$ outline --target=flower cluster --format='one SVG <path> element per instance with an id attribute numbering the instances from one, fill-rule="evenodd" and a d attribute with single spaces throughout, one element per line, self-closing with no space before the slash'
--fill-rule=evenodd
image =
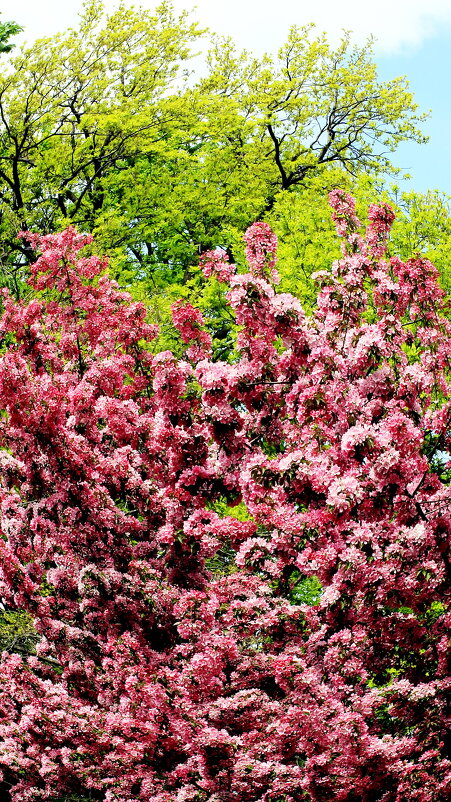
<path id="1" fill-rule="evenodd" d="M 187 354 L 190 359 L 197 361 L 211 354 L 211 345 L 212 341 L 210 335 L 203 329 L 204 321 L 201 313 L 190 305 L 181 301 L 179 301 L 171 306 L 173 324 L 180 334 L 184 342 L 190 344 Z"/>
<path id="2" fill-rule="evenodd" d="M 221 282 L 225 283 L 229 283 L 236 270 L 236 266 L 229 262 L 229 256 L 223 251 L 219 249 L 208 251 L 202 254 L 199 263 L 205 277 L 207 278 L 213 275 Z"/>
<path id="3" fill-rule="evenodd" d="M 246 246 L 245 253 L 250 271 L 254 276 L 264 278 L 269 277 L 273 283 L 278 283 L 278 275 L 275 266 L 277 262 L 276 251 L 277 253 L 277 237 L 266 222 L 256 222 L 245 233 L 244 238 Z"/>

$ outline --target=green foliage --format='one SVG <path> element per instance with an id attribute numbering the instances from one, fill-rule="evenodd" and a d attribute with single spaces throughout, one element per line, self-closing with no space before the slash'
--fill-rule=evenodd
<path id="1" fill-rule="evenodd" d="M 36 645 L 39 642 L 40 638 L 35 629 L 31 618 L 26 612 L 4 611 L 0 611 L 0 651 L 15 652 L 24 655 L 34 654 Z"/>
<path id="2" fill-rule="evenodd" d="M 307 175 L 318 174 L 319 167 L 336 164 L 352 174 L 394 171 L 386 152 L 393 152 L 398 144 L 405 139 L 425 141 L 417 125 L 425 117 L 419 114 L 404 78 L 397 78 L 387 83 L 379 82 L 372 56 L 371 40 L 362 48 L 351 45 L 349 34 L 344 36 L 338 48 L 332 48 L 324 35 L 312 37 L 312 26 L 298 28 L 294 26 L 275 60 L 267 56 L 261 61 L 238 54 L 230 41 L 220 42 L 210 55 L 210 75 L 202 86 L 218 95 L 229 104 L 235 102 L 241 113 L 242 123 L 241 136 L 226 130 L 229 141 L 241 149 L 241 155 L 245 164 L 264 166 L 265 176 L 271 164 L 272 192 L 267 198 L 267 208 L 271 208 L 277 191 L 304 184 Z M 249 131 L 258 136 L 249 137 Z"/>
<path id="3" fill-rule="evenodd" d="M 87 4 L 78 30 L 69 30 L 66 34 L 40 40 L 11 60 L 9 71 L 0 79 L 0 110 L 3 122 L 0 131 L 0 178 L 3 184 L 3 207 L 0 216 L 0 239 L 10 284 L 19 292 L 23 262 L 34 257 L 30 246 L 15 239 L 18 229 L 34 228 L 44 232 L 57 230 L 70 222 L 97 234 L 100 248 L 112 253 L 113 260 L 140 261 L 133 253 L 136 223 L 140 211 L 124 193 L 123 171 L 131 180 L 130 167 L 144 157 L 152 167 L 167 150 L 167 130 L 173 116 L 166 99 L 188 56 L 190 45 L 199 35 L 196 25 L 187 24 L 186 15 L 175 18 L 169 5 L 163 2 L 153 14 L 122 7 L 106 19 L 101 4 L 94 1 Z M 139 246 L 144 250 L 147 244 L 140 241 Z M 111 174 L 118 180 L 111 185 Z"/>
<path id="4" fill-rule="evenodd" d="M 297 570 L 290 579 L 289 601 L 293 604 L 305 604 L 314 606 L 318 604 L 321 596 L 322 588 L 321 584 L 316 576 L 308 577 L 302 576 Z"/>
<path id="5" fill-rule="evenodd" d="M 449 454 L 442 452 L 437 452 L 432 458 L 430 463 L 431 471 L 437 474 L 441 482 L 446 485 L 449 485 L 451 481 L 451 460 Z"/>
<path id="6" fill-rule="evenodd" d="M 227 499 L 220 499 L 210 503 L 212 504 L 208 506 L 221 517 L 230 517 L 240 521 L 246 521 L 251 520 L 251 516 L 249 514 L 246 506 L 243 502 L 233 505 L 228 504 Z"/>
<path id="7" fill-rule="evenodd" d="M 379 174 L 392 168 L 386 155 L 403 139 L 424 140 L 418 126 L 422 119 L 403 78 L 386 83 L 378 81 L 370 46 L 356 48 L 347 37 L 334 49 L 323 36 L 313 37 L 311 28 L 292 29 L 277 58 L 256 59 L 235 49 L 231 41 L 215 41 L 209 54 L 206 75 L 197 81 L 187 79 L 186 64 L 201 32 L 184 14 L 178 17 L 166 1 L 153 12 L 122 7 L 108 17 L 99 0 L 91 0 L 85 6 L 79 29 L 41 40 L 12 59 L 6 73 L 0 79 L 0 176 L 3 203 L 0 212 L 0 252 L 4 279 L 18 295 L 23 291 L 24 265 L 35 257 L 30 244 L 16 239 L 18 229 L 36 229 L 44 233 L 59 230 L 70 222 L 95 234 L 97 250 L 109 254 L 111 272 L 139 298 L 151 299 L 153 317 L 165 323 L 171 302 L 191 291 L 200 296 L 212 330 L 229 343 L 219 292 L 205 288 L 191 272 L 200 251 L 223 245 L 239 263 L 242 259 L 241 233 L 249 224 L 272 212 L 282 231 L 293 228 L 293 215 L 299 212 L 303 222 L 288 239 L 282 258 L 287 264 L 283 278 L 288 289 L 310 276 L 310 264 L 317 259 L 316 237 L 329 223 L 322 205 L 309 219 L 324 186 L 348 181 L 347 175 Z M 296 268 L 303 274 L 291 281 L 293 263 L 300 255 L 306 265 Z"/>
<path id="8" fill-rule="evenodd" d="M 9 22 L 0 22 L 0 53 L 10 53 L 14 49 L 15 45 L 14 43 L 10 42 L 11 37 L 16 35 L 23 31 L 23 28 L 19 25 L 17 23 L 8 21 Z"/>

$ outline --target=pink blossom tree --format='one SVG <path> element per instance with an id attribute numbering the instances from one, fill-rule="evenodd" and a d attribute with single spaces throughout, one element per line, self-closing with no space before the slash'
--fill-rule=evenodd
<path id="1" fill-rule="evenodd" d="M 451 795 L 449 630 L 451 498 L 445 462 L 451 445 L 450 361 L 451 328 L 434 266 L 418 256 L 406 262 L 383 258 L 393 214 L 388 207 L 371 206 L 367 231 L 362 235 L 352 199 L 337 190 L 330 196 L 338 232 L 343 238 L 343 257 L 321 276 L 316 313 L 307 319 L 296 297 L 275 292 L 276 240 L 266 224 L 256 224 L 245 234 L 249 273 L 239 274 L 218 252 L 204 257 L 204 271 L 230 283 L 228 299 L 238 327 L 235 357 L 224 363 L 211 361 L 211 340 L 198 310 L 177 304 L 173 320 L 187 349 L 185 360 L 153 348 L 156 328 L 146 323 L 146 311 L 105 276 L 102 261 L 79 253 L 89 239 L 70 229 L 59 235 L 27 237 L 42 254 L 32 269 L 33 300 L 20 304 L 5 296 L 1 322 L 0 391 L 0 595 L 6 607 L 32 615 L 40 639 L 34 655 L 3 652 L 0 679 L 0 758 L 4 794 L 14 802 L 69 799 L 162 802 L 445 802 Z M 214 570 L 222 553 L 224 570 Z"/>

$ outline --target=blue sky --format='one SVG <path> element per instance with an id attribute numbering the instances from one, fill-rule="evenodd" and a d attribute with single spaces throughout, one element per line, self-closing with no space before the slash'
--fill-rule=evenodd
<path id="1" fill-rule="evenodd" d="M 192 12 L 193 18 L 220 34 L 232 36 L 239 46 L 255 52 L 275 52 L 283 42 L 290 26 L 315 22 L 319 31 L 325 30 L 333 42 L 338 41 L 343 29 L 354 31 L 354 38 L 361 45 L 371 33 L 376 37 L 376 58 L 381 78 L 389 79 L 401 74 L 407 76 L 422 110 L 431 109 L 432 115 L 425 128 L 431 139 L 427 145 L 404 144 L 393 159 L 412 174 L 412 187 L 423 192 L 429 189 L 438 189 L 451 194 L 451 0 L 381 0 L 371 4 L 356 0 L 323 0 L 314 4 L 299 0 L 199 0 L 172 0 L 175 10 L 198 8 Z M 0 9 L 3 20 L 12 19 L 25 26 L 24 38 L 30 43 L 37 37 L 52 34 L 76 24 L 83 0 L 0 0 Z M 136 0 L 135 4 L 153 9 L 157 0 Z M 117 5 L 117 0 L 104 0 L 109 11 Z"/>
<path id="2" fill-rule="evenodd" d="M 451 25 L 446 25 L 440 33 L 422 43 L 419 47 L 406 49 L 404 52 L 391 54 L 377 54 L 377 61 L 381 78 L 388 79 L 397 75 L 405 74 L 420 106 L 424 110 L 431 110 L 431 115 L 424 128 L 430 139 L 427 145 L 405 144 L 400 147 L 394 159 L 397 165 L 408 170 L 412 176 L 412 186 L 419 191 L 425 192 L 429 189 L 439 189 L 451 195 Z"/>

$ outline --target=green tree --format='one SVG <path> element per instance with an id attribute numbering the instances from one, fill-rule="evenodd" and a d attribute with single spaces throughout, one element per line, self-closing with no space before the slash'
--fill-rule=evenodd
<path id="1" fill-rule="evenodd" d="M 0 53 L 10 53 L 16 45 L 10 41 L 11 37 L 16 35 L 23 31 L 22 27 L 16 23 L 11 21 L 5 22 L 0 22 Z"/>
<path id="2" fill-rule="evenodd" d="M 55 37 L 42 39 L 11 60 L 9 72 L 0 79 L 0 179 L 3 184 L 1 194 L 0 233 L 3 261 L 8 267 L 10 279 L 18 290 L 23 261 L 34 258 L 30 244 L 16 239 L 18 229 L 38 228 L 50 232 L 71 221 L 84 229 L 93 230 L 100 226 L 105 233 L 103 244 L 114 249 L 118 229 L 134 225 L 132 216 L 124 222 L 120 202 L 116 208 L 116 220 L 110 221 L 108 206 L 103 214 L 108 178 L 113 171 L 121 184 L 121 172 L 137 155 L 146 153 L 149 159 L 166 147 L 164 129 L 171 111 L 165 108 L 164 100 L 189 54 L 189 47 L 199 34 L 197 26 L 188 23 L 185 14 L 176 19 L 168 3 L 161 4 L 154 13 L 131 10 L 122 6 L 111 16 L 105 18 L 102 5 L 94 1 L 86 4 L 79 28 Z"/>
<path id="3" fill-rule="evenodd" d="M 230 40 L 213 44 L 204 77 L 187 82 L 185 66 L 201 31 L 183 15 L 177 18 L 166 1 L 153 13 L 121 7 L 108 18 L 97 0 L 87 3 L 78 29 L 40 41 L 11 60 L 7 74 L 0 79 L 0 174 L 1 188 L 0 235 L 1 255 L 8 281 L 18 293 L 24 264 L 34 257 L 29 244 L 15 238 L 20 227 L 52 232 L 71 222 L 95 234 L 98 249 L 110 254 L 112 269 L 124 284 L 134 284 L 135 292 L 170 298 L 188 286 L 191 266 L 199 252 L 220 244 L 239 258 L 240 231 L 274 209 L 280 193 L 308 192 L 335 167 L 352 175 L 378 175 L 392 168 L 386 154 L 405 138 L 422 141 L 421 118 L 404 79 L 379 83 L 369 47 L 357 48 L 345 37 L 337 49 L 330 46 L 323 35 L 314 39 L 310 28 L 292 29 L 277 58 L 257 58 L 237 52 Z"/>
<path id="4" fill-rule="evenodd" d="M 263 163 L 267 183 L 266 209 L 272 208 L 278 191 L 304 185 L 307 177 L 330 165 L 339 165 L 352 175 L 396 172 L 388 156 L 402 140 L 426 141 L 417 125 L 425 118 L 419 113 L 404 77 L 387 82 L 379 82 L 370 39 L 363 48 L 353 45 L 346 34 L 337 48 L 331 48 L 324 34 L 313 38 L 313 25 L 301 28 L 291 27 L 287 42 L 279 51 L 276 60 L 267 55 L 260 63 L 244 54 L 238 55 L 231 41 L 221 42 L 210 53 L 210 75 L 201 85 L 203 89 L 237 104 L 242 122 L 241 136 L 226 129 L 224 135 L 240 152 L 241 157 L 252 168 Z M 252 130 L 251 138 L 246 128 L 250 122 Z"/>

